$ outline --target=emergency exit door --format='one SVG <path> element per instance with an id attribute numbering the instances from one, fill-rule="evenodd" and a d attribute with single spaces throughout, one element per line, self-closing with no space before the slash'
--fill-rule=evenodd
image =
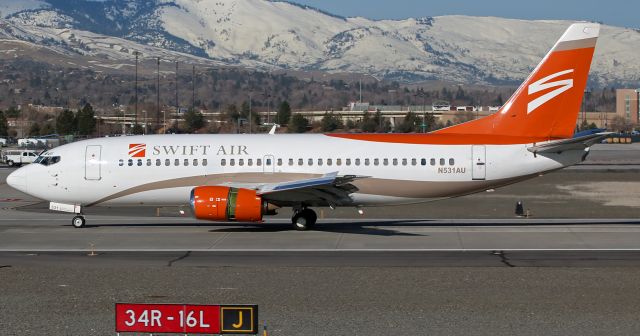
<path id="1" fill-rule="evenodd" d="M 85 158 L 85 180 L 101 180 L 101 145 L 91 145 L 86 147 Z"/>
<path id="2" fill-rule="evenodd" d="M 472 148 L 472 180 L 486 180 L 486 146 L 482 145 L 473 145 Z"/>

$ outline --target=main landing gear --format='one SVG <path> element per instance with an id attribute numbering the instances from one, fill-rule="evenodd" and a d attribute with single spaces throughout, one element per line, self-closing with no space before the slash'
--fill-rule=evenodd
<path id="1" fill-rule="evenodd" d="M 294 212 L 292 219 L 292 223 L 295 229 L 299 231 L 304 231 L 313 228 L 317 220 L 317 215 L 313 210 L 306 208 L 299 210 Z"/>
<path id="2" fill-rule="evenodd" d="M 72 225 L 76 228 L 81 228 L 85 227 L 86 221 L 83 215 L 76 215 L 72 220 Z"/>

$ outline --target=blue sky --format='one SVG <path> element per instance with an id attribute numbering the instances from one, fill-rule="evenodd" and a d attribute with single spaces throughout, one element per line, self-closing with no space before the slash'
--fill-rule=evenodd
<path id="1" fill-rule="evenodd" d="M 456 14 L 479 16 L 494 16 L 524 19 L 555 19 L 599 21 L 612 25 L 636 28 L 640 28 L 640 1 L 636 0 L 535 0 L 522 1 L 518 0 L 442 0 L 438 1 L 422 0 L 292 0 L 295 2 L 308 5 L 342 16 L 362 16 L 374 19 L 395 19 L 411 17 L 432 16 Z"/>

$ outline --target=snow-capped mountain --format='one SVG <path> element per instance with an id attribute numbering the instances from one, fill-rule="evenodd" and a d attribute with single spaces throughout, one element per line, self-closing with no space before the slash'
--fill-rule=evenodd
<path id="1" fill-rule="evenodd" d="M 191 55 L 217 63 L 256 67 L 273 67 L 287 69 L 366 73 L 382 78 L 415 81 L 429 79 L 437 79 L 470 83 L 496 83 L 522 80 L 538 62 L 571 22 L 567 21 L 532 21 L 485 17 L 451 16 L 376 21 L 363 18 L 344 18 L 328 14 L 315 9 L 282 1 L 251 0 L 0 0 L 0 36 L 6 39 L 20 39 L 86 55 L 100 55 L 108 58 L 131 57 L 133 50 L 140 48 L 144 56 Z M 640 77 L 640 58 L 636 55 L 640 47 L 640 31 L 610 26 L 603 26 L 590 79 L 597 84 L 637 83 Z"/>

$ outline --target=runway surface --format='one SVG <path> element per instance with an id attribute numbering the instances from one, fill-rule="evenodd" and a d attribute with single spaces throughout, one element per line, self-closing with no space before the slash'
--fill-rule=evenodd
<path id="1" fill-rule="evenodd" d="M 597 149 L 588 165 L 558 172 L 498 190 L 436 203 L 365 210 L 363 217 L 353 209 L 317 209 L 321 219 L 315 231 L 299 232 L 290 230 L 287 210 L 261 225 L 221 224 L 198 221 L 178 214 L 179 208 L 88 208 L 87 229 L 73 229 L 68 214 L 50 213 L 43 203 L 8 188 L 3 179 L 12 169 L 0 169 L 0 330 L 6 335 L 114 335 L 114 302 L 179 303 L 252 303 L 260 305 L 260 321 L 269 325 L 269 335 L 573 335 L 634 335 L 639 330 L 640 286 L 640 171 L 636 147 L 608 146 Z M 527 219 L 514 217 L 514 203 L 520 199 L 533 216 Z"/>
<path id="2" fill-rule="evenodd" d="M 90 218 L 92 227 L 79 230 L 72 227 L 68 218 L 33 218 L 22 220 L 4 217 L 0 219 L 0 251 L 239 251 L 396 251 L 429 250 L 455 251 L 460 250 L 619 250 L 640 249 L 640 221 L 632 219 L 591 220 L 587 219 L 553 220 L 387 220 L 378 219 L 358 220 L 326 220 L 313 231 L 301 232 L 291 230 L 288 220 L 274 221 L 260 225 L 215 225 L 189 220 L 170 218 L 134 219 L 99 217 Z"/>

